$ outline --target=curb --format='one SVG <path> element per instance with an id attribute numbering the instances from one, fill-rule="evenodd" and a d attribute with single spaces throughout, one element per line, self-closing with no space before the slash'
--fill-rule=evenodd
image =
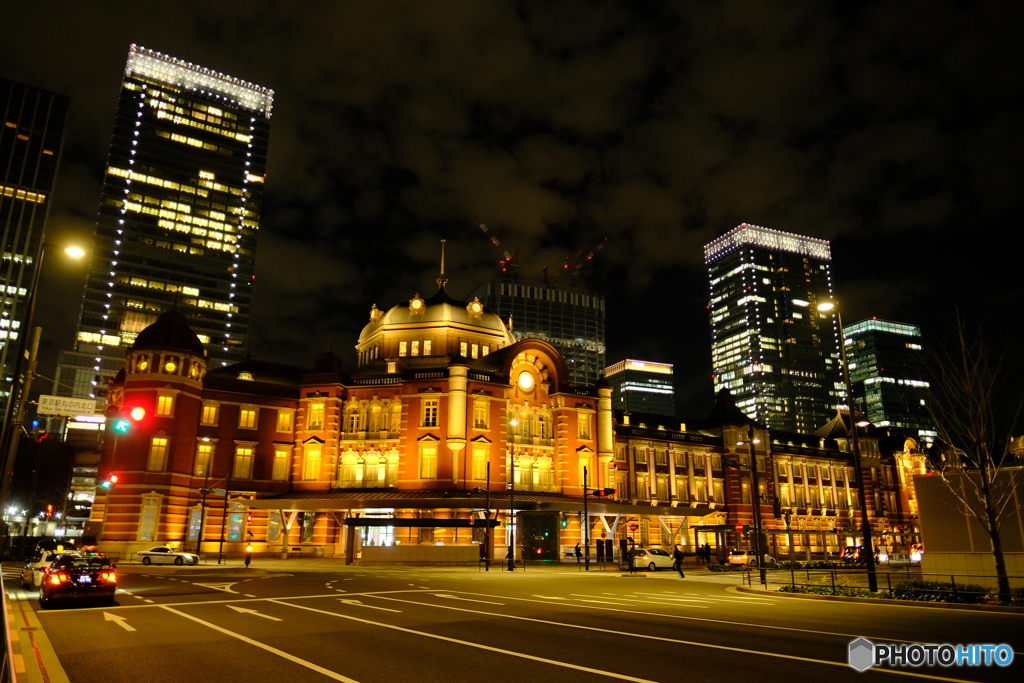
<path id="1" fill-rule="evenodd" d="M 937 609 L 948 609 L 966 611 L 976 611 L 1015 614 L 1024 614 L 1024 608 L 1008 606 L 947 603 L 901 600 L 882 598 L 866 598 L 843 596 L 808 594 L 785 593 L 773 590 L 754 589 L 742 586 L 735 586 L 736 590 L 745 593 L 762 596 L 769 594 L 774 598 L 779 597 L 789 599 L 802 599 L 832 601 L 893 606 L 904 606 Z"/>

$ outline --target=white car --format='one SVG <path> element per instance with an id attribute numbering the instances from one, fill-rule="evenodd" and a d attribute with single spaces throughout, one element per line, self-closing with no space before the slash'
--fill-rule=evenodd
<path id="1" fill-rule="evenodd" d="M 646 568 L 652 571 L 664 568 L 672 569 L 674 562 L 672 553 L 660 548 L 644 548 L 631 551 L 634 567 L 638 569 Z"/>
<path id="2" fill-rule="evenodd" d="M 34 556 L 27 561 L 22 573 L 21 582 L 23 587 L 27 590 L 38 589 L 42 581 L 43 573 L 57 557 L 60 553 L 48 550 L 38 550 Z"/>
<path id="3" fill-rule="evenodd" d="M 177 565 L 190 564 L 197 565 L 200 557 L 196 554 L 176 551 L 167 547 L 154 547 L 147 550 L 136 552 L 141 558 L 142 565 L 159 564 L 173 564 Z"/>

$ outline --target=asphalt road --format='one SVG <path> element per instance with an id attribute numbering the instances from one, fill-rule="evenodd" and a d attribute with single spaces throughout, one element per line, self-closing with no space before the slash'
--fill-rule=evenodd
<path id="1" fill-rule="evenodd" d="M 894 681 L 893 675 L 969 681 L 1019 681 L 1024 660 L 1024 615 L 904 606 L 816 601 L 737 592 L 737 576 L 703 575 L 682 579 L 668 570 L 654 574 L 580 573 L 572 569 L 508 572 L 455 568 L 349 568 L 320 572 L 249 574 L 172 574 L 161 568 L 121 575 L 117 607 L 78 605 L 38 612 L 40 622 L 72 683 L 313 681 L 330 680 L 366 683 L 516 681 L 563 683 L 600 680 L 653 681 Z M 1017 654 L 1010 668 L 928 667 L 858 673 L 847 666 L 847 645 L 859 635 L 876 642 L 967 643 L 1009 643 Z M 9 596 L 36 601 L 7 581 Z"/>

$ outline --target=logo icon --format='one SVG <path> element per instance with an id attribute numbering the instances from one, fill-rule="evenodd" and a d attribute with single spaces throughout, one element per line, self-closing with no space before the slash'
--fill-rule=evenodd
<path id="1" fill-rule="evenodd" d="M 848 664 L 859 672 L 863 672 L 871 667 L 874 661 L 874 644 L 870 641 L 861 637 L 849 643 L 848 652 Z"/>

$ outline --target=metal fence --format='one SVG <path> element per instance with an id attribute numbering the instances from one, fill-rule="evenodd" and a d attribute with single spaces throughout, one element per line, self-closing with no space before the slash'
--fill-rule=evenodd
<path id="1" fill-rule="evenodd" d="M 899 600 L 975 604 L 997 599 L 996 576 L 989 574 L 921 573 L 919 567 L 908 566 L 896 570 L 879 568 L 876 572 L 878 591 L 873 594 L 868 591 L 868 572 L 864 569 L 821 569 L 805 568 L 765 569 L 766 583 L 789 587 L 790 592 L 853 597 L 879 597 Z M 1024 607 L 1024 576 L 1013 575 L 1008 577 L 1012 588 L 1012 604 Z M 743 582 L 750 586 L 761 583 L 760 570 L 747 567 Z"/>

